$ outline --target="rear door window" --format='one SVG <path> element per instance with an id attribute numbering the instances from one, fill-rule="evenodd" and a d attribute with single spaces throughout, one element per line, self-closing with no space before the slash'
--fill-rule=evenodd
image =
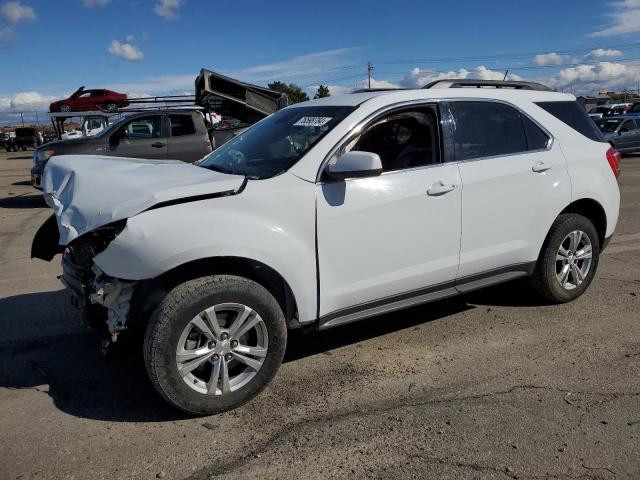
<path id="1" fill-rule="evenodd" d="M 527 151 L 528 149 L 524 125 L 519 111 L 512 107 L 496 102 L 470 101 L 460 101 L 449 104 L 455 125 L 454 142 L 455 160 L 467 160 L 477 158 L 506 155 Z"/>
<path id="2" fill-rule="evenodd" d="M 550 137 L 537 125 L 529 118 L 522 114 L 522 119 L 525 131 L 527 142 L 528 151 L 545 149 L 549 146 Z"/>
<path id="3" fill-rule="evenodd" d="M 586 137 L 594 141 L 605 142 L 601 133 L 593 121 L 582 107 L 575 101 L 559 101 L 557 102 L 539 102 L 535 103 L 540 107 Z"/>
<path id="4" fill-rule="evenodd" d="M 170 115 L 171 136 L 179 136 L 190 135 L 195 134 L 195 128 L 193 120 L 191 115 Z"/>

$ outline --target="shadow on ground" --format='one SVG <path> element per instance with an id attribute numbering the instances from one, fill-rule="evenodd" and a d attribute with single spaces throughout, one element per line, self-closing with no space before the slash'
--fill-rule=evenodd
<path id="1" fill-rule="evenodd" d="M 7 157 L 7 160 L 23 160 L 32 159 L 32 155 L 28 155 L 24 154 L 26 155 L 15 156 Z"/>
<path id="2" fill-rule="evenodd" d="M 60 291 L 25 294 L 0 299 L 0 330 L 7 332 L 0 344 L 0 387 L 19 389 L 30 388 L 47 391 L 57 407 L 69 414 L 80 417 L 123 422 L 168 421 L 185 418 L 184 414 L 170 408 L 157 394 L 147 377 L 143 362 L 141 342 L 121 338 L 114 351 L 106 358 L 100 355 L 97 335 L 81 326 L 77 310 L 70 305 L 68 291 Z M 469 295 L 432 303 L 354 323 L 323 332 L 292 331 L 284 362 L 289 362 L 433 321 L 473 308 L 472 304 L 499 304 L 494 299 L 509 298 L 512 305 L 527 298 L 517 286 L 508 284 Z"/>
<path id="3" fill-rule="evenodd" d="M 41 193 L 37 193 L 33 194 L 24 194 L 0 198 L 0 208 L 15 209 L 45 208 L 48 208 Z"/>
<path id="4" fill-rule="evenodd" d="M 25 181 L 17 181 L 12 183 L 11 185 L 16 186 L 30 186 L 32 185 L 31 181 L 27 180 L 23 180 Z"/>

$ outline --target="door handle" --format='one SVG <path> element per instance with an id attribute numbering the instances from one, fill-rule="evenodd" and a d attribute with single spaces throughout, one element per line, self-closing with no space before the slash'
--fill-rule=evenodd
<path id="1" fill-rule="evenodd" d="M 456 188 L 456 184 L 449 184 L 443 183 L 445 182 L 441 180 L 428 187 L 427 194 L 431 196 L 437 196 L 442 195 L 451 191 Z"/>
<path id="2" fill-rule="evenodd" d="M 165 146 L 165 143 L 161 142 L 156 142 L 150 145 L 153 147 L 156 148 L 161 148 Z"/>
<path id="3" fill-rule="evenodd" d="M 544 161 L 539 161 L 532 166 L 532 171 L 537 173 L 541 173 L 546 171 L 552 168 L 552 165 Z"/>

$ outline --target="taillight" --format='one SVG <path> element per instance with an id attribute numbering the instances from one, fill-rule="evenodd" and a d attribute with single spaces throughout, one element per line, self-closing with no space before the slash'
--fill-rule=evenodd
<path id="1" fill-rule="evenodd" d="M 611 146 L 606 153 L 606 157 L 609 164 L 613 172 L 615 177 L 618 178 L 620 174 L 620 168 L 621 154 Z"/>

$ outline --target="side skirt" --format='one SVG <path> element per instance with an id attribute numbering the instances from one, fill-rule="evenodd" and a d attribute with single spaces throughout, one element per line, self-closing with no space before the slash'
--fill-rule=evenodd
<path id="1" fill-rule="evenodd" d="M 459 279 L 455 281 L 424 288 L 347 308 L 336 311 L 319 318 L 318 329 L 323 330 L 394 311 L 403 309 L 457 295 L 526 276 L 531 275 L 534 270 L 536 262 L 530 262 L 510 266 Z"/>

